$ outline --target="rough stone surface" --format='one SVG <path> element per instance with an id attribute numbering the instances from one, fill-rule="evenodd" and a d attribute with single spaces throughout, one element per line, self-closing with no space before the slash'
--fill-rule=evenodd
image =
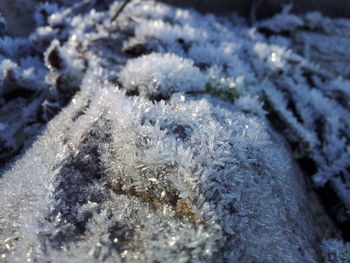
<path id="1" fill-rule="evenodd" d="M 215 119 L 233 115 L 252 126 L 257 121 L 255 116 L 244 116 L 239 111 L 213 106 L 221 104 L 212 100 L 175 101 L 167 106 L 155 105 L 150 102 L 127 98 L 119 92 L 107 90 L 80 93 L 67 108 L 49 124 L 48 130 L 16 165 L 1 181 L 0 187 L 1 225 L 1 250 L 8 262 L 23 262 L 27 259 L 42 262 L 47 259 L 56 262 L 92 262 L 93 258 L 107 262 L 119 262 L 115 257 L 121 256 L 125 262 L 190 262 L 193 257 L 203 262 L 227 262 L 231 260 L 245 262 L 318 262 L 322 261 L 320 240 L 338 236 L 315 196 L 308 192 L 303 178 L 291 159 L 283 138 L 275 133 L 269 126 L 261 127 L 261 134 L 270 138 L 259 138 L 268 150 L 259 149 L 259 142 L 248 143 L 246 152 L 239 153 L 242 146 L 226 146 L 227 163 L 218 164 L 221 158 L 218 149 L 201 161 L 201 151 L 207 151 L 205 144 L 195 139 L 210 137 L 202 120 L 211 125 L 216 125 Z M 160 115 L 161 110 L 172 114 L 178 122 L 167 124 L 170 131 L 175 126 L 173 133 L 166 134 L 161 131 L 166 120 Z M 178 144 L 189 148 L 184 152 L 169 147 L 169 142 L 178 136 Z M 190 114 L 199 114 L 196 122 L 186 120 L 183 110 Z M 238 137 L 225 138 L 218 133 L 215 142 L 221 138 L 224 144 L 229 140 L 236 141 Z M 224 132 L 238 130 L 222 122 Z M 190 132 L 186 135 L 177 127 L 189 127 Z M 160 129 L 152 125 L 153 121 L 161 123 Z M 160 147 L 155 144 L 158 140 L 165 145 Z M 197 130 L 197 126 L 204 125 L 203 130 Z"/>

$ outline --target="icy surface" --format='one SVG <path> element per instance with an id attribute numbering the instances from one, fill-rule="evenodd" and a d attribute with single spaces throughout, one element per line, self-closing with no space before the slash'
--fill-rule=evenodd
<path id="1" fill-rule="evenodd" d="M 0 37 L 0 161 L 6 164 L 23 149 L 29 148 L 23 157 L 5 171 L 0 181 L 0 257 L 3 262 L 314 262 L 349 262 L 349 244 L 342 242 L 340 234 L 326 214 L 314 192 L 306 189 L 311 185 L 333 194 L 334 203 L 329 204 L 339 225 L 349 223 L 350 195 L 349 168 L 350 84 L 347 70 L 339 66 L 327 67 L 328 58 L 350 58 L 347 48 L 350 24 L 348 20 L 325 18 L 316 12 L 301 17 L 290 14 L 288 9 L 275 17 L 249 27 L 244 20 L 234 15 L 225 18 L 199 14 L 192 10 L 184 10 L 148 1 L 133 1 L 115 21 L 110 20 L 121 2 L 83 1 L 67 8 L 51 4 L 38 4 L 35 16 L 37 28 L 28 39 Z M 47 129 L 30 148 L 29 140 L 33 141 L 47 122 Z M 314 182 L 305 183 L 310 176 Z M 54 117 L 63 106 L 63 111 Z"/>

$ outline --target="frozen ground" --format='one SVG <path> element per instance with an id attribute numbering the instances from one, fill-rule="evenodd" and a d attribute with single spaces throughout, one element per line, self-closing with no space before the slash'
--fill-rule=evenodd
<path id="1" fill-rule="evenodd" d="M 117 19 L 112 19 L 121 2 L 84 1 L 66 9 L 53 4 L 37 4 L 35 13 L 36 29 L 28 39 L 6 36 L 6 21 L 1 19 L 0 58 L 0 164 L 2 168 L 0 183 L 0 257 L 3 262 L 315 262 L 350 262 L 349 234 L 350 184 L 349 160 L 350 156 L 350 95 L 349 68 L 350 20 L 330 19 L 317 13 L 297 16 L 289 13 L 289 7 L 273 18 L 250 25 L 243 19 L 234 15 L 227 17 L 199 14 L 192 10 L 183 10 L 150 1 L 132 1 Z"/>

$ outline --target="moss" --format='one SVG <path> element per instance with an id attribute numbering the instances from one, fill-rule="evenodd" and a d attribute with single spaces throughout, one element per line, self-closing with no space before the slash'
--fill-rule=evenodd
<path id="1" fill-rule="evenodd" d="M 205 88 L 205 93 L 207 93 L 216 97 L 218 97 L 226 101 L 232 102 L 236 100 L 239 96 L 239 95 L 236 89 L 227 86 L 222 88 L 220 87 L 214 86 L 214 84 L 210 80 L 206 83 Z"/>

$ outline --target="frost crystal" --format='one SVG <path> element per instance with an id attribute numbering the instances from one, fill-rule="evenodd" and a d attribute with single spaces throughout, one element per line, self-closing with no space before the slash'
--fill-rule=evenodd
<path id="1" fill-rule="evenodd" d="M 128 61 L 126 65 L 121 71 L 119 75 L 119 78 L 124 88 L 129 92 L 138 92 L 140 95 L 148 97 L 158 97 L 156 96 L 169 97 L 172 93 L 179 92 L 196 92 L 204 90 L 206 79 L 205 75 L 201 73 L 199 69 L 194 66 L 192 61 L 188 59 L 184 59 L 174 54 L 160 54 L 155 53 L 143 56 L 139 58 Z"/>
<path id="2" fill-rule="evenodd" d="M 126 261 L 188 261 L 194 257 L 201 261 L 211 261 L 214 257 L 218 260 L 265 260 L 282 261 L 286 257 L 316 262 L 317 254 L 310 246 L 319 232 L 316 222 L 311 228 L 307 223 L 311 218 L 311 214 L 298 212 L 298 205 L 307 205 L 303 199 L 306 193 L 296 180 L 294 166 L 288 152 L 262 116 L 247 114 L 209 97 L 193 98 L 178 94 L 173 95 L 168 103 L 162 102 L 155 104 L 144 99 L 126 97 L 123 93 L 111 87 L 95 90 L 95 85 L 84 89 L 69 107 L 50 123 L 48 130 L 35 144 L 23 159 L 1 181 L 1 205 L 4 209 L 2 222 L 6 228 L 4 248 L 9 247 L 8 262 L 22 262 L 28 257 L 33 260 L 42 257 L 42 243 L 49 247 L 44 258 L 60 259 L 64 255 L 63 262 L 74 262 L 79 259 L 112 259 L 116 253 Z M 295 220 L 296 226 L 291 233 L 284 233 L 288 220 Z M 276 195 L 288 198 L 288 205 L 284 213 L 279 209 L 284 206 L 284 198 L 276 198 Z M 14 202 L 28 196 L 26 204 Z M 40 152 L 46 152 L 50 157 L 41 156 Z M 271 248 L 270 253 L 264 253 L 267 247 Z M 301 253 L 298 247 L 303 247 L 305 252 Z M 33 157 L 37 164 L 32 166 Z M 256 194 L 264 199 L 256 199 Z M 12 192 L 6 191 L 11 186 Z M 270 230 L 272 223 L 274 231 Z"/>
<path id="3" fill-rule="evenodd" d="M 350 260 L 350 244 L 348 243 L 344 243 L 338 240 L 330 239 L 331 240 L 327 240 L 322 243 L 323 255 L 325 259 L 325 263 L 338 263 L 349 262 Z"/>
<path id="4" fill-rule="evenodd" d="M 350 87 L 348 68 L 342 66 L 350 57 L 348 49 L 350 21 L 326 18 L 319 14 L 292 15 L 287 8 L 280 14 L 266 21 L 256 22 L 252 28 L 237 16 L 217 17 L 147 1 L 133 1 L 114 22 L 110 20 L 123 2 L 95 1 L 78 1 L 70 7 L 60 8 L 54 4 L 38 4 L 35 18 L 38 26 L 28 39 L 0 36 L 0 164 L 2 175 L 0 182 L 0 257 L 3 262 L 237 262 L 349 262 L 349 244 L 342 241 L 340 232 L 325 212 L 310 184 L 332 197 L 326 203 L 341 227 L 349 223 L 350 195 L 349 159 L 350 155 Z M 306 182 L 304 175 L 313 179 Z"/>

